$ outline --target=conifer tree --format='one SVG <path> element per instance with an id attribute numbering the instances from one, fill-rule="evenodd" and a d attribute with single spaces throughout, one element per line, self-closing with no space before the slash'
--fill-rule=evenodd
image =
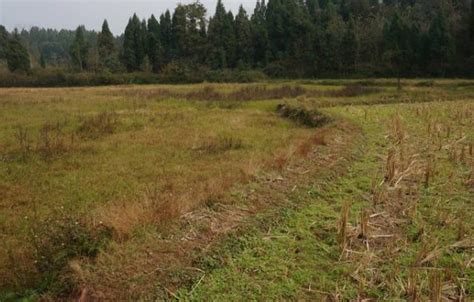
<path id="1" fill-rule="evenodd" d="M 269 40 L 268 33 L 266 25 L 266 7 L 265 0 L 257 0 L 256 6 L 253 14 L 251 18 L 252 35 L 253 45 L 253 58 L 255 66 L 264 66 L 268 63 L 269 51 Z"/>
<path id="2" fill-rule="evenodd" d="M 160 29 L 160 25 L 156 18 L 152 15 L 148 21 L 147 36 L 148 34 L 147 41 L 147 53 L 152 67 L 152 71 L 156 73 L 160 71 L 163 65 L 163 50 L 160 36 L 161 32 Z"/>
<path id="3" fill-rule="evenodd" d="M 43 51 L 40 56 L 40 64 L 41 68 L 44 68 L 42 69 L 46 68 L 46 62 L 45 57 Z"/>
<path id="4" fill-rule="evenodd" d="M 87 67 L 87 60 L 88 56 L 89 46 L 85 38 L 85 30 L 84 26 L 79 26 L 75 32 L 75 37 L 70 49 L 70 54 L 73 65 L 80 71 L 84 71 Z"/>
<path id="5" fill-rule="evenodd" d="M 109 28 L 107 20 L 104 20 L 101 31 L 97 37 L 97 42 L 98 54 L 100 62 L 100 66 L 110 71 L 117 71 L 121 69 L 115 37 L 114 37 Z"/>
<path id="6" fill-rule="evenodd" d="M 125 66 L 129 72 L 136 71 L 140 70 L 144 61 L 145 55 L 146 27 L 139 19 L 135 13 L 132 18 L 130 18 L 127 26 L 125 30 L 123 47 L 122 58 L 123 62 Z"/>
<path id="7" fill-rule="evenodd" d="M 169 10 L 168 9 L 165 13 L 160 16 L 160 40 L 163 51 L 163 57 L 164 55 L 163 62 L 164 64 L 168 63 L 171 59 L 171 52 L 172 34 L 171 15 Z"/>
<path id="8" fill-rule="evenodd" d="M 236 46 L 236 59 L 238 67 L 249 67 L 252 62 L 252 39 L 251 24 L 247 13 L 241 4 L 235 19 Z"/>
<path id="9" fill-rule="evenodd" d="M 349 73 L 355 71 L 355 67 L 357 62 L 357 58 L 359 50 L 359 43 L 355 27 L 355 20 L 351 17 L 348 22 L 346 30 L 341 43 L 342 62 L 345 71 Z"/>
<path id="10" fill-rule="evenodd" d="M 218 0 L 216 10 L 214 15 L 209 22 L 208 36 L 212 51 L 210 55 L 210 63 L 213 68 L 222 68 L 233 67 L 235 60 L 235 48 L 236 44 L 235 32 L 233 27 L 234 19 L 231 12 L 227 12 L 221 0 Z"/>
<path id="11" fill-rule="evenodd" d="M 109 26 L 107 20 L 104 20 L 101 32 L 98 34 L 97 39 L 97 44 L 99 55 L 101 60 L 105 65 L 107 58 L 108 58 L 114 54 L 116 50 L 115 39 L 109 28 Z"/>
<path id="12" fill-rule="evenodd" d="M 313 22 L 315 22 L 318 18 L 319 17 L 321 12 L 319 2 L 319 0 L 306 0 L 305 3 L 307 10 L 312 19 Z"/>
<path id="13" fill-rule="evenodd" d="M 0 59 L 2 59 L 6 58 L 7 47 L 8 43 L 8 33 L 4 26 L 0 25 Z"/>
<path id="14" fill-rule="evenodd" d="M 445 14 L 441 9 L 433 20 L 431 24 L 429 29 L 429 33 L 431 64 L 434 73 L 437 75 L 445 76 L 446 71 L 448 64 L 452 62 L 455 50 L 454 40 L 449 30 Z"/>
<path id="15" fill-rule="evenodd" d="M 186 47 L 185 43 L 186 37 L 186 8 L 182 5 L 178 5 L 173 13 L 171 31 L 171 55 L 172 59 L 178 59 L 184 56 Z"/>
<path id="16" fill-rule="evenodd" d="M 470 20 L 470 33 L 471 51 L 471 55 L 474 62 L 474 0 L 471 0 Z M 474 69 L 474 66 L 473 67 Z"/>
<path id="17" fill-rule="evenodd" d="M 393 17 L 390 23 L 386 26 L 384 34 L 385 47 L 386 51 L 386 55 L 391 61 L 393 66 L 395 67 L 398 80 L 398 88 L 401 89 L 401 77 L 404 72 L 406 67 L 409 63 L 409 28 L 404 19 L 402 19 L 400 15 L 397 11 Z"/>
<path id="18" fill-rule="evenodd" d="M 20 36 L 16 28 L 12 36 L 8 40 L 7 46 L 6 53 L 7 64 L 10 71 L 13 72 L 19 71 L 28 73 L 31 70 L 29 53 L 28 52 L 21 42 Z"/>

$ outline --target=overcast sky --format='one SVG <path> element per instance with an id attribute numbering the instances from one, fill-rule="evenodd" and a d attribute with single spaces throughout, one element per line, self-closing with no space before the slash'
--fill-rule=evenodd
<path id="1" fill-rule="evenodd" d="M 89 29 L 99 30 L 105 17 L 115 35 L 123 32 L 129 17 L 135 12 L 142 18 L 147 18 L 152 14 L 158 16 L 167 9 L 173 9 L 177 3 L 189 3 L 193 0 L 91 0 L 0 0 L 0 24 L 5 26 L 10 30 L 16 27 L 20 29 L 35 26 L 60 29 L 75 29 L 78 25 L 83 24 Z M 227 9 L 237 10 L 242 3 L 249 13 L 253 11 L 256 0 L 222 0 Z M 208 10 L 208 14 L 214 12 L 217 0 L 201 0 Z"/>

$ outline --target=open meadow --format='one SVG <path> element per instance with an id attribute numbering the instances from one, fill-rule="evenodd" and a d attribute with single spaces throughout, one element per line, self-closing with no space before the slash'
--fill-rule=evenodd
<path id="1" fill-rule="evenodd" d="M 343 301 L 360 299 L 426 301 L 470 301 L 474 296 L 474 80 L 405 80 L 400 91 L 395 80 L 373 80 L 316 80 L 243 84 L 150 85 L 73 88 L 0 88 L 0 301 L 80 299 L 84 301 L 101 300 L 288 300 Z"/>

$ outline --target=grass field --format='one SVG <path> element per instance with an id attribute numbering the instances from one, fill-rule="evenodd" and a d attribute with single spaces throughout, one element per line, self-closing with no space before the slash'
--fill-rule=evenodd
<path id="1" fill-rule="evenodd" d="M 126 86 L 102 88 L 0 89 L 0 300 L 85 298 L 131 300 L 179 299 L 188 300 L 348 300 L 364 299 L 417 301 L 447 299 L 469 301 L 474 292 L 473 250 L 474 208 L 474 81 L 438 80 L 405 80 L 403 91 L 398 91 L 393 80 L 347 81 L 330 80 L 247 84 L 209 84 L 174 86 Z"/>

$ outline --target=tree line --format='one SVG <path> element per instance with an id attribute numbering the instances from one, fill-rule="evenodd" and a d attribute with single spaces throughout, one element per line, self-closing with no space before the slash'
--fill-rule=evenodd
<path id="1" fill-rule="evenodd" d="M 158 17 L 152 15 L 146 20 L 134 15 L 130 18 L 123 34 L 118 37 L 113 36 L 105 19 L 100 32 L 87 31 L 84 26 L 80 26 L 74 31 L 58 31 L 35 28 L 9 33 L 0 25 L 0 59 L 6 59 L 9 70 L 28 72 L 31 65 L 64 67 L 77 71 L 110 72 L 114 73 L 146 71 L 156 73 L 168 72 L 183 73 L 204 70 L 219 70 L 228 69 L 245 70 L 258 69 L 273 77 L 389 76 L 474 76 L 474 0 L 267 0 L 258 0 L 251 15 L 241 6 L 236 14 L 226 9 L 222 1 L 218 0 L 214 14 L 208 18 L 206 8 L 199 2 L 178 5 L 172 12 L 168 10 Z"/>

